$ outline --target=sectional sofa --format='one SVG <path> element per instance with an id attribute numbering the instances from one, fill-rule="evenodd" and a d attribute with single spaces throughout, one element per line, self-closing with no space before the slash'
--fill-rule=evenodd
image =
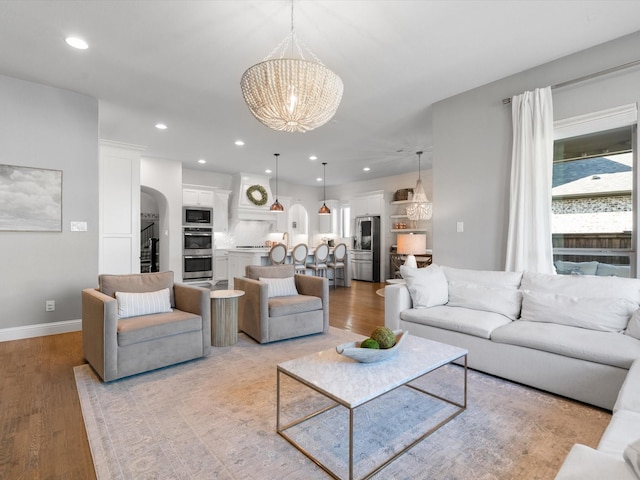
<path id="1" fill-rule="evenodd" d="M 532 273 L 462 270 L 433 264 L 423 269 L 400 268 L 406 284 L 387 285 L 385 289 L 385 323 L 388 328 L 406 330 L 416 335 L 469 349 L 468 367 L 614 411 L 612 419 L 596 450 L 579 444 L 573 446 L 555 480 L 640 479 L 640 280 L 607 276 L 577 275 L 552 275 Z"/>
<path id="2" fill-rule="evenodd" d="M 640 480 L 640 360 L 636 360 L 631 367 L 614 406 L 612 418 L 600 441 L 597 450 L 581 444 L 574 445 L 566 458 L 557 475 L 555 480 L 601 480 L 605 479 L 626 480 Z"/>
<path id="3" fill-rule="evenodd" d="M 424 269 L 400 268 L 407 283 L 390 285 L 385 287 L 385 324 L 390 328 L 407 330 L 412 334 L 469 349 L 469 367 L 488 373 L 611 410 L 633 361 L 640 357 L 640 280 L 627 278 L 571 275 L 552 275 L 524 272 L 475 271 L 434 265 Z"/>

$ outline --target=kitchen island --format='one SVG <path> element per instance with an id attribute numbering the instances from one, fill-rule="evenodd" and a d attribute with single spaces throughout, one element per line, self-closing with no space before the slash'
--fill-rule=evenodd
<path id="1" fill-rule="evenodd" d="M 234 277 L 241 277 L 245 276 L 245 267 L 248 265 L 270 265 L 269 252 L 271 248 L 265 247 L 253 247 L 251 248 L 231 248 L 227 250 L 228 262 L 228 288 L 232 289 Z M 345 268 L 344 272 L 345 280 L 345 286 L 350 288 L 351 282 L 350 253 L 348 250 L 345 260 Z M 314 259 L 315 248 L 309 247 L 307 263 L 312 263 Z M 289 247 L 285 263 L 292 263 L 291 254 L 293 249 Z M 333 283 L 333 270 L 328 268 L 328 273 L 330 280 L 330 284 Z M 333 258 L 333 248 L 330 248 L 329 263 Z"/>

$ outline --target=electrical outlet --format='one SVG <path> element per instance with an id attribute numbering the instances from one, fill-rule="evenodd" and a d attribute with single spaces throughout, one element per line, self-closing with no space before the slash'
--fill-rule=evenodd
<path id="1" fill-rule="evenodd" d="M 55 311 L 55 300 L 46 300 L 45 305 L 45 310 L 46 312 L 50 312 Z"/>
<path id="2" fill-rule="evenodd" d="M 462 221 L 458 221 L 456 225 L 456 229 L 458 233 L 460 233 L 464 232 L 464 224 Z"/>

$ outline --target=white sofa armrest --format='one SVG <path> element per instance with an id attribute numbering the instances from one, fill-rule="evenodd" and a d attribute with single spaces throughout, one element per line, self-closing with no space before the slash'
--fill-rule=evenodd
<path id="1" fill-rule="evenodd" d="M 624 382 L 619 392 L 613 411 L 616 412 L 619 410 L 629 410 L 640 414 L 640 359 L 636 359 L 631 366 Z"/>
<path id="2" fill-rule="evenodd" d="M 603 453 L 584 445 L 579 444 L 575 444 L 570 451 L 554 480 L 601 480 L 605 479 L 628 480 L 639 480 L 633 470 L 622 458 Z"/>
<path id="3" fill-rule="evenodd" d="M 392 284 L 386 286 L 384 291 L 385 305 L 385 326 L 393 330 L 399 329 L 400 313 L 405 310 L 412 308 L 412 301 L 408 290 L 405 284 Z"/>

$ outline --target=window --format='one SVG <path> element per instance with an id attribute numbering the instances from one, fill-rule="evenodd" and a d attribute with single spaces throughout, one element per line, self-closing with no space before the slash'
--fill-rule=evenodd
<path id="1" fill-rule="evenodd" d="M 555 135 L 552 192 L 552 239 L 555 265 L 558 274 L 581 274 L 629 277 L 636 277 L 636 210 L 635 205 L 636 192 L 635 167 L 635 145 L 636 127 L 635 123 L 623 126 L 560 138 Z M 590 129 L 588 125 L 582 125 L 586 131 Z"/>

